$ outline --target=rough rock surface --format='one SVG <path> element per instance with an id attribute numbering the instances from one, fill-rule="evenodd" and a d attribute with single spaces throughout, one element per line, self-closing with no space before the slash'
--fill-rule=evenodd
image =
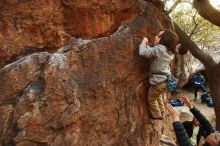
<path id="1" fill-rule="evenodd" d="M 192 77 L 195 72 L 194 68 L 193 67 L 193 59 L 194 59 L 190 53 L 189 52 L 185 55 L 176 55 L 176 75 L 179 80 L 178 85 L 180 87 L 182 87 L 186 85 Z"/>
<path id="2" fill-rule="evenodd" d="M 107 35 L 116 31 L 122 21 L 127 19 L 134 15 L 137 7 L 137 0 L 99 0 L 35 0 L 0 0 L 0 67 L 18 58 L 22 55 L 26 55 L 32 52 L 38 52 L 44 50 L 54 52 L 57 48 L 61 47 L 69 40 L 71 36 L 86 38 L 92 38 Z"/>
<path id="3" fill-rule="evenodd" d="M 186 55 L 176 55 L 176 61 L 177 59 L 175 66 L 176 76 L 179 80 L 178 85 L 180 87 L 182 87 L 188 84 L 192 84 L 192 79 L 194 75 L 198 72 L 204 72 L 204 67 L 200 61 L 199 61 L 195 58 L 188 52 Z M 207 79 L 206 80 L 207 82 Z"/>
<path id="4" fill-rule="evenodd" d="M 57 52 L 52 54 L 46 52 L 36 53 L 26 56 L 6 66 L 0 70 L 0 126 L 0 142 L 4 145 L 10 145 L 25 146 L 36 145 L 68 146 L 72 145 L 83 146 L 87 145 L 92 146 L 96 146 L 100 145 L 107 146 L 155 146 L 159 145 L 160 138 L 163 127 L 163 121 L 157 120 L 152 121 L 149 116 L 146 100 L 149 61 L 138 56 L 138 45 L 144 35 L 150 37 L 150 42 L 153 43 L 153 36 L 162 28 L 171 28 L 170 20 L 161 11 L 161 9 L 149 2 L 139 0 L 134 2 L 136 7 L 135 15 L 121 25 L 116 32 L 111 35 L 92 40 L 72 39 L 71 42 Z M 9 0 L 10 4 L 13 4 L 21 1 Z M 22 1 L 24 6 L 31 1 Z M 39 7 L 43 6 L 39 1 Z M 69 1 L 63 1 L 66 5 Z M 48 23 L 42 22 L 42 25 Z M 44 7 L 49 9 L 52 7 Z"/>
<path id="5" fill-rule="evenodd" d="M 167 135 L 162 135 L 161 138 L 160 142 L 160 146 L 177 146 L 175 140 L 170 137 L 166 136 Z"/>
<path id="6" fill-rule="evenodd" d="M 206 78 L 206 72 L 204 67 L 202 63 L 194 57 L 192 55 L 189 51 L 184 55 L 177 54 L 176 57 L 175 66 L 176 76 L 179 80 L 179 87 L 182 87 L 188 84 L 192 84 L 192 79 L 194 75 L 198 72 L 202 73 L 206 80 L 206 82 L 210 82 L 208 80 L 208 78 Z M 219 50 L 219 46 L 215 45 L 211 46 L 213 47 L 205 48 L 202 49 L 209 54 L 211 56 L 212 56 L 216 63 L 220 61 L 219 56 L 220 52 Z"/>

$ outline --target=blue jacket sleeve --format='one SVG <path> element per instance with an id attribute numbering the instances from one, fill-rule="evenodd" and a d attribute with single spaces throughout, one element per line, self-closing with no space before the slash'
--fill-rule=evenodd
<path id="1" fill-rule="evenodd" d="M 192 145 L 189 140 L 189 138 L 184 128 L 183 124 L 179 121 L 175 122 L 173 122 L 173 126 L 177 139 L 178 142 L 180 146 L 192 146 Z"/>
<path id="2" fill-rule="evenodd" d="M 194 107 L 191 109 L 190 110 L 193 114 L 198 120 L 203 127 L 207 135 L 211 134 L 211 133 L 215 132 L 215 130 L 211 124 L 201 112 L 195 107 Z"/>
<path id="3" fill-rule="evenodd" d="M 194 84 L 196 85 L 200 85 L 201 81 L 201 79 L 199 77 L 195 76 L 194 75 L 193 80 Z"/>
<path id="4" fill-rule="evenodd" d="M 202 75 L 201 78 L 201 84 L 205 84 L 205 79 Z"/>

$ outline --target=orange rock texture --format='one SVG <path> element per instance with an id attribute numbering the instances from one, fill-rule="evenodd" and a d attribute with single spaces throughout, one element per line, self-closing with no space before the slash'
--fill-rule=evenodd
<path id="1" fill-rule="evenodd" d="M 153 121 L 149 118 L 149 114 L 146 100 L 148 85 L 148 60 L 141 58 L 138 54 L 138 46 L 143 36 L 150 36 L 150 42 L 153 43 L 153 37 L 161 28 L 173 28 L 167 15 L 162 11 L 161 6 L 156 6 L 155 1 L 133 0 L 105 0 L 101 1 L 95 0 L 77 0 L 73 1 L 69 0 L 47 0 L 45 1 L 9 0 L 0 2 L 1 14 L 0 32 L 1 48 L 1 57 L 8 61 L 13 56 L 42 49 L 48 49 L 61 48 L 53 53 L 44 52 L 32 53 L 23 57 L 12 63 L 7 65 L 0 70 L 0 79 L 1 83 L 0 90 L 0 141 L 3 145 L 32 146 L 48 145 L 59 146 L 158 146 L 163 126 L 163 121 L 157 120 Z"/>
<path id="2" fill-rule="evenodd" d="M 32 52 L 36 52 L 44 50 L 54 52 L 57 48 L 61 47 L 72 37 L 91 38 L 108 35 L 114 32 L 119 27 L 120 23 L 135 14 L 136 4 L 136 0 L 102 0 L 104 1 L 96 0 L 30 0 L 32 1 L 24 0 L 4 0 L 0 2 L 0 66 L 17 59 L 19 56 L 29 54 Z"/>

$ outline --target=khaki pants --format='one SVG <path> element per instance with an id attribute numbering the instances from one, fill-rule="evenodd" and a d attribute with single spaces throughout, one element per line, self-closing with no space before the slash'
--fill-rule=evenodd
<path id="1" fill-rule="evenodd" d="M 158 118 L 162 116 L 162 113 L 164 113 L 165 109 L 163 101 L 163 97 L 161 95 L 166 92 L 167 86 L 167 82 L 165 81 L 157 85 L 151 85 L 148 92 L 148 99 L 149 109 L 152 117 L 154 118 Z"/>

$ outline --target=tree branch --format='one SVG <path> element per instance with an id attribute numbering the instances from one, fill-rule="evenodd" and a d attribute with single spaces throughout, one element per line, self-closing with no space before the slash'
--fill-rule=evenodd
<path id="1" fill-rule="evenodd" d="M 220 11 L 219 11 L 212 6 L 209 1 L 210 0 L 193 0 L 193 5 L 198 12 L 200 16 L 207 20 L 213 24 L 217 26 L 220 26 Z"/>
<path id="2" fill-rule="evenodd" d="M 194 25 L 195 23 L 194 27 L 191 32 L 189 36 L 191 39 L 191 37 L 195 32 L 195 31 L 197 28 L 199 24 L 199 23 L 196 22 L 195 18 L 197 14 L 195 12 L 195 14 L 192 19 L 193 19 Z"/>
<path id="3" fill-rule="evenodd" d="M 181 3 L 181 0 L 177 0 L 167 12 L 169 14 L 176 8 L 179 3 Z"/>
<path id="4" fill-rule="evenodd" d="M 205 68 L 207 69 L 212 66 L 216 65 L 216 64 L 212 57 L 211 56 L 200 49 L 199 48 L 189 37 L 178 25 L 174 22 L 175 29 L 177 34 L 178 34 L 180 42 L 187 48 L 188 48 L 192 55 L 196 58 L 201 61 Z"/>

